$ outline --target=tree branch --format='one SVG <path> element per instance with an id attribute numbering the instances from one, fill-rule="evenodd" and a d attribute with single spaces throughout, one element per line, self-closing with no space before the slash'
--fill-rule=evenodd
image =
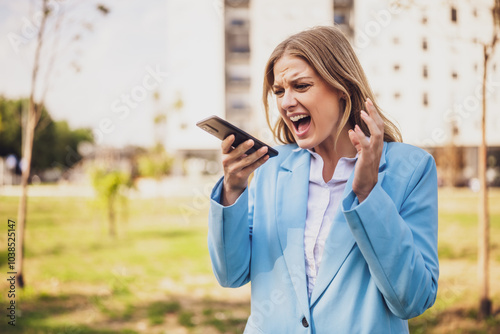
<path id="1" fill-rule="evenodd" d="M 38 42 L 36 50 L 33 70 L 32 75 L 32 87 L 30 97 L 30 105 L 32 106 L 32 110 L 29 111 L 29 113 L 33 113 L 33 118 L 34 116 L 36 120 L 40 118 L 38 114 L 42 110 L 36 107 L 35 96 L 37 80 L 39 67 L 39 63 L 41 51 L 43 44 L 43 37 L 46 24 L 47 18 L 49 14 L 48 4 L 48 0 L 43 0 L 42 10 L 43 14 L 40 26 L 38 33 Z M 33 125 L 36 126 L 36 123 Z"/>

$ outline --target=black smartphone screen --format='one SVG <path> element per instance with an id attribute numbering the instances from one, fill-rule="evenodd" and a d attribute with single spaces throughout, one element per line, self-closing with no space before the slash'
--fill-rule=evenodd
<path id="1" fill-rule="evenodd" d="M 264 146 L 268 146 L 268 154 L 271 158 L 278 155 L 278 151 L 237 127 L 223 119 L 214 115 L 195 123 L 197 126 L 220 139 L 223 140 L 231 134 L 235 135 L 235 140 L 232 147 L 236 147 L 247 140 L 251 138 L 254 142 L 254 146 L 247 151 L 246 154 L 251 154 L 259 149 Z"/>

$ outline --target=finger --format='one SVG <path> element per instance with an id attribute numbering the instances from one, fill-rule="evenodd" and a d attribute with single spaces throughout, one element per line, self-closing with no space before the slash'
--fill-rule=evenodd
<path id="1" fill-rule="evenodd" d="M 368 127 L 369 130 L 372 137 L 378 138 L 382 135 L 383 131 L 376 123 L 374 119 L 373 118 L 369 116 L 367 112 L 361 109 L 360 114 L 362 119 Z"/>
<path id="2" fill-rule="evenodd" d="M 369 116 L 373 118 L 378 126 L 380 127 L 381 125 L 383 128 L 383 121 L 378 111 L 371 100 L 372 99 L 367 98 L 365 105 L 368 112 Z"/>
<path id="3" fill-rule="evenodd" d="M 248 167 L 257 161 L 265 155 L 267 154 L 268 149 L 265 145 L 255 152 L 243 158 L 238 161 L 232 166 L 234 172 L 235 171 L 239 171 L 244 169 Z"/>
<path id="4" fill-rule="evenodd" d="M 237 163 L 245 159 L 249 156 L 245 153 L 254 145 L 253 140 L 248 140 L 241 144 L 236 148 L 232 149 L 229 153 L 223 155 L 222 163 L 225 170 L 232 174 L 239 172 L 243 168 L 246 166 Z"/>
<path id="5" fill-rule="evenodd" d="M 348 132 L 349 138 L 351 142 L 357 150 L 360 145 L 360 141 L 355 131 L 351 129 Z"/>
<path id="6" fill-rule="evenodd" d="M 250 139 L 242 143 L 235 148 L 234 149 L 234 145 L 230 148 L 228 153 L 225 153 L 230 156 L 229 157 L 230 160 L 235 160 L 240 159 L 245 156 L 245 152 L 247 152 L 254 144 L 253 140 Z M 230 144 L 234 144 L 234 141 Z"/>
<path id="7" fill-rule="evenodd" d="M 367 137 L 358 125 L 356 123 L 354 130 L 358 139 L 359 143 L 359 144 L 361 147 L 362 148 L 368 148 L 370 144 L 370 142 Z"/>
<path id="8" fill-rule="evenodd" d="M 348 134 L 351 141 L 351 142 L 358 152 L 360 152 L 364 147 L 368 147 L 369 143 L 365 135 L 359 127 L 360 126 L 356 125 L 354 130 L 349 130 Z"/>
<path id="9" fill-rule="evenodd" d="M 249 174 L 256 170 L 259 167 L 269 160 L 270 156 L 266 154 L 262 157 L 261 157 L 256 161 L 250 165 L 244 168 L 245 173 L 246 172 L 249 172 Z"/>
<path id="10" fill-rule="evenodd" d="M 250 139 L 246 141 L 237 146 L 232 152 L 234 156 L 240 157 L 245 154 L 248 150 L 254 146 L 254 141 L 251 139 Z"/>
<path id="11" fill-rule="evenodd" d="M 227 154 L 230 152 L 231 152 L 232 145 L 235 139 L 235 136 L 231 134 L 223 140 L 221 144 L 222 152 L 223 154 Z"/>

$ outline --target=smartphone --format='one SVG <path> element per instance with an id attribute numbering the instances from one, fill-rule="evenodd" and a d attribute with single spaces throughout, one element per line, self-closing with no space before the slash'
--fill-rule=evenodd
<path id="1" fill-rule="evenodd" d="M 246 154 L 250 154 L 256 151 L 262 147 L 267 145 L 268 149 L 267 154 L 271 157 L 278 156 L 278 151 L 249 134 L 235 126 L 223 119 L 214 115 L 200 121 L 196 123 L 197 126 L 220 139 L 223 140 L 232 134 L 235 135 L 235 140 L 233 143 L 233 147 L 236 147 L 251 138 L 254 142 L 254 146 L 247 151 Z"/>

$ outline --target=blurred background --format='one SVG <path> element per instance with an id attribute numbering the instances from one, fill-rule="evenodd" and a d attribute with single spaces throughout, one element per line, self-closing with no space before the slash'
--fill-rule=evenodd
<path id="1" fill-rule="evenodd" d="M 241 333 L 249 313 L 249 286 L 231 290 L 219 288 L 211 271 L 206 242 L 209 191 L 221 175 L 219 141 L 195 126 L 197 121 L 216 114 L 271 144 L 276 144 L 266 123 L 261 98 L 265 62 L 276 45 L 291 34 L 318 25 L 338 25 L 349 38 L 363 66 L 379 105 L 400 126 L 405 142 L 427 149 L 434 157 L 438 166 L 440 211 L 439 250 L 441 269 L 438 298 L 434 307 L 410 322 L 411 333 L 500 333 L 500 68 L 500 1 L 496 0 L 309 0 L 154 0 L 132 1 L 30 0 L 14 1 L 0 0 L 0 145 L 0 236 L 0 269 L 2 276 L 13 270 L 17 273 L 15 328 L 4 315 L 0 327 L 1 333 Z M 10 267 L 7 232 L 16 229 L 15 269 Z M 2 278 L 0 303 L 8 306 L 10 283 Z M 273 102 L 273 118 L 279 117 Z"/>

